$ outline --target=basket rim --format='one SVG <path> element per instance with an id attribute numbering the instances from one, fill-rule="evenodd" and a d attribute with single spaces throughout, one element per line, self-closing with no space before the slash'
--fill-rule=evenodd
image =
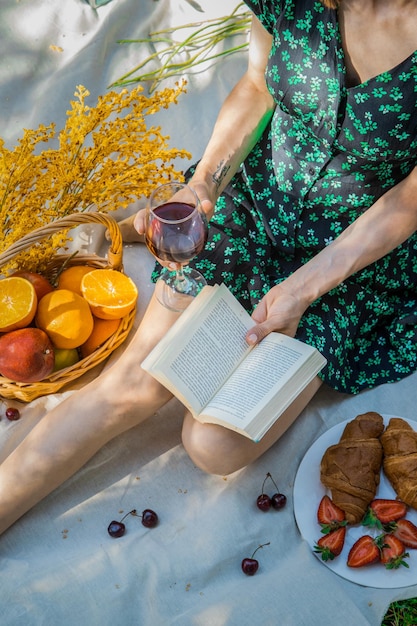
<path id="1" fill-rule="evenodd" d="M 70 230 L 79 226 L 89 224 L 95 224 L 103 226 L 107 229 L 108 234 L 109 244 L 107 255 L 107 261 L 110 267 L 114 269 L 122 269 L 123 265 L 123 243 L 121 231 L 119 225 L 113 217 L 105 213 L 96 211 L 94 212 L 85 212 L 75 213 L 54 221 L 27 233 L 11 245 L 0 254 L 0 268 L 9 263 L 19 254 L 46 238 L 62 230 Z"/>

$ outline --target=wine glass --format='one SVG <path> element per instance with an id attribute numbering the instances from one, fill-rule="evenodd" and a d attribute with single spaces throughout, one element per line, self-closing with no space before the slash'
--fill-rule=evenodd
<path id="1" fill-rule="evenodd" d="M 188 184 L 176 182 L 170 182 L 160 186 L 153 191 L 149 199 L 146 214 L 146 225 L 145 238 L 148 248 L 158 261 L 165 266 L 161 273 L 162 289 L 156 291 L 157 298 L 164 306 L 175 311 L 182 311 L 207 283 L 202 275 L 196 270 L 188 267 L 189 261 L 203 249 L 207 239 L 207 221 L 198 197 L 194 190 Z"/>

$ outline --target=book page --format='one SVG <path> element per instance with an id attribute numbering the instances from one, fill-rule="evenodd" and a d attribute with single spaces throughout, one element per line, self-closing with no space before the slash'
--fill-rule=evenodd
<path id="1" fill-rule="evenodd" d="M 295 370 L 310 356 L 312 349 L 308 347 L 306 352 L 305 346 L 290 338 L 273 334 L 266 336 L 250 353 L 207 406 L 203 414 L 229 421 L 243 429 L 259 411 L 275 394 L 278 388 L 293 375 Z"/>
<path id="2" fill-rule="evenodd" d="M 204 308 L 196 306 L 198 313 L 197 319 L 187 318 L 188 308 L 182 315 L 166 337 L 157 346 L 157 358 L 153 359 L 153 352 L 141 365 L 170 389 L 195 413 L 199 413 L 250 350 L 245 338 L 246 331 L 254 324 L 248 314 L 234 298 L 223 284 L 214 289 L 210 297 L 205 297 Z M 183 322 L 189 320 L 189 324 Z"/>

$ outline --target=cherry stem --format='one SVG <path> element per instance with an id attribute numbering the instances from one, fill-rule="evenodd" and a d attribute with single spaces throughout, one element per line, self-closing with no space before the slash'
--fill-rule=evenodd
<path id="1" fill-rule="evenodd" d="M 263 481 L 262 486 L 262 494 L 264 494 L 264 487 L 265 483 L 270 475 L 269 472 L 266 475 L 266 476 Z"/>
<path id="2" fill-rule="evenodd" d="M 130 515 L 137 516 L 137 512 L 135 508 L 124 515 L 122 519 L 119 521 L 121 522 L 127 517 Z M 138 517 L 140 517 L 139 515 Z"/>
<path id="3" fill-rule="evenodd" d="M 265 546 L 270 545 L 270 542 L 269 542 L 262 544 L 257 547 L 251 556 L 251 558 L 254 558 L 254 556 L 258 550 L 264 547 Z"/>
<path id="4" fill-rule="evenodd" d="M 262 485 L 262 495 L 264 492 L 264 486 L 268 478 L 272 481 L 278 492 L 279 490 L 279 489 L 270 472 L 267 472 L 267 473 Z"/>

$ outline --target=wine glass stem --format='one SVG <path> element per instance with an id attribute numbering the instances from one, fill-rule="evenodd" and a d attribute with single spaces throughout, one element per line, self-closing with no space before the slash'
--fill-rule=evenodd
<path id="1" fill-rule="evenodd" d="M 176 271 L 176 275 L 175 286 L 176 290 L 181 293 L 186 293 L 188 289 L 189 282 L 187 278 L 184 273 L 183 266 L 180 266 Z"/>

